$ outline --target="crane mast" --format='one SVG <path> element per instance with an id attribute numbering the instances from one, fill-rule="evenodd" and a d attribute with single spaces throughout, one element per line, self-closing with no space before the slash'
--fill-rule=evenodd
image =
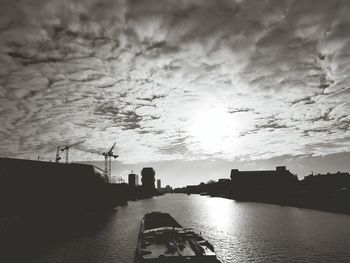
<path id="1" fill-rule="evenodd" d="M 109 168 L 108 172 L 109 176 L 109 180 L 113 179 L 111 177 L 111 157 L 109 157 Z"/>
<path id="2" fill-rule="evenodd" d="M 59 162 L 61 158 L 59 155 L 60 147 L 61 146 L 58 146 L 56 152 L 56 158 L 55 159 L 56 163 L 60 163 Z"/>
<path id="3" fill-rule="evenodd" d="M 107 177 L 108 181 L 110 181 L 108 166 L 109 164 L 109 159 L 108 155 L 104 155 L 105 159 L 105 169 L 104 169 L 106 177 Z"/>

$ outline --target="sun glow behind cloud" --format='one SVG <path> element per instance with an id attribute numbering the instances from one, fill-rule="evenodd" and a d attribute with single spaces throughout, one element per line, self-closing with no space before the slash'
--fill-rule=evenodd
<path id="1" fill-rule="evenodd" d="M 189 128 L 189 133 L 191 136 L 194 143 L 197 143 L 197 147 L 205 152 L 213 153 L 222 151 L 223 147 L 222 143 L 230 141 L 234 139 L 238 136 L 238 131 L 239 123 L 235 120 L 234 116 L 230 115 L 225 108 L 221 107 L 210 107 L 206 109 L 200 109 L 195 112 Z"/>
<path id="2" fill-rule="evenodd" d="M 32 1 L 30 5 L 20 2 L 3 0 L 0 4 L 0 123 L 0 155 L 26 157 L 40 154 L 44 159 L 54 159 L 56 147 L 85 139 L 84 147 L 104 151 L 116 140 L 121 162 L 129 163 L 182 159 L 191 160 L 210 158 L 255 160 L 281 156 L 314 155 L 348 152 L 350 148 L 349 133 L 350 88 L 349 43 L 350 27 L 348 21 L 349 1 L 215 1 L 125 1 L 105 0 L 75 1 L 71 4 L 57 0 L 43 1 Z M 71 160 L 101 159 L 97 156 L 72 150 Z"/>

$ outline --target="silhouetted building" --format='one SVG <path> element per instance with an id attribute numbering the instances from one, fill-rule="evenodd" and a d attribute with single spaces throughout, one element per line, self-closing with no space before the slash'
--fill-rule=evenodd
<path id="1" fill-rule="evenodd" d="M 343 172 L 339 172 L 335 173 L 319 174 L 315 175 L 312 174 L 305 177 L 299 184 L 299 190 L 297 194 L 297 199 L 300 206 L 319 209 L 328 211 L 343 212 L 350 214 L 350 174 Z"/>
<path id="2" fill-rule="evenodd" d="M 256 200 L 264 200 L 272 202 L 276 202 L 282 200 L 290 198 L 295 191 L 298 183 L 298 179 L 296 175 L 294 175 L 284 166 L 279 166 L 274 170 L 246 171 L 240 171 L 237 169 L 232 169 L 231 172 L 232 195 L 237 199 Z"/>
<path id="3" fill-rule="evenodd" d="M 333 190 L 346 190 L 344 189 L 350 190 L 350 174 L 346 172 L 340 172 L 338 171 L 337 173 L 333 173 L 321 174 L 313 175 L 313 174 L 306 176 L 305 177 L 301 182 L 301 188 L 308 191 L 323 191 L 323 189 L 328 190 L 326 191 Z"/>
<path id="4" fill-rule="evenodd" d="M 161 189 L 161 180 L 159 179 L 157 179 L 157 189 Z"/>
<path id="5" fill-rule="evenodd" d="M 128 175 L 128 182 L 129 186 L 135 187 L 138 186 L 139 183 L 138 182 L 139 178 L 138 180 L 138 175 L 133 173 L 132 173 Z"/>
<path id="6" fill-rule="evenodd" d="M 237 177 L 242 176 L 253 178 L 253 177 L 258 180 L 265 180 L 269 177 L 274 178 L 272 177 L 283 176 L 295 176 L 288 170 L 287 170 L 285 166 L 278 166 L 277 165 L 276 170 L 267 170 L 247 171 L 240 171 L 237 169 L 233 169 L 232 168 L 230 178 L 231 176 L 231 180 L 233 180 Z"/>
<path id="7" fill-rule="evenodd" d="M 0 158 L 0 217 L 44 214 L 48 215 L 53 214 L 78 214 L 105 208 L 109 208 L 126 203 L 127 193 L 128 188 L 126 184 L 112 184 L 107 182 L 102 170 L 91 165 L 72 163 L 67 164 L 63 163 L 37 161 L 9 158 Z"/>
<path id="8" fill-rule="evenodd" d="M 155 172 L 153 168 L 151 167 L 146 167 L 142 169 L 141 173 L 142 179 L 141 177 L 142 185 L 145 189 L 155 189 Z"/>
<path id="9" fill-rule="evenodd" d="M 303 207 L 350 214 L 350 174 L 345 172 L 330 173 L 306 176 L 303 180 L 299 181 L 296 175 L 287 170 L 285 166 L 279 166 L 274 170 L 252 171 L 240 171 L 237 169 L 231 169 L 231 179 L 220 179 L 216 182 L 211 180 L 206 183 L 201 183 L 198 185 L 189 185 L 184 188 L 176 188 L 171 192 L 178 193 L 209 195 L 213 197 L 223 197 L 237 200 L 263 202 L 292 206 Z"/>

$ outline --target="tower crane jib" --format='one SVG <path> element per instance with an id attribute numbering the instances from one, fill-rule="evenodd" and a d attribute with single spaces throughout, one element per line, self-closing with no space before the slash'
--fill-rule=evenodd
<path id="1" fill-rule="evenodd" d="M 104 172 L 106 177 L 108 181 L 111 181 L 111 172 L 112 168 L 111 166 L 112 156 L 115 160 L 119 156 L 113 153 L 113 150 L 116 144 L 115 142 L 107 152 L 103 152 L 92 150 L 81 148 L 80 147 L 75 149 L 90 153 L 101 155 L 103 155 L 105 159 L 104 162 Z"/>
<path id="2" fill-rule="evenodd" d="M 63 146 L 64 147 L 59 150 L 63 151 L 61 152 L 66 151 L 66 162 L 68 165 L 69 149 L 77 146 L 83 143 L 84 142 L 86 141 L 84 140 L 82 141 L 80 141 L 69 145 Z"/>

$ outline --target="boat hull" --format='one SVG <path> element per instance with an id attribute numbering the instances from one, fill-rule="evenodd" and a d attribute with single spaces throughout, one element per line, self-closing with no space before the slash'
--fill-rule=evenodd
<path id="1" fill-rule="evenodd" d="M 213 246 L 201 236 L 193 231 L 192 229 L 184 228 L 173 218 L 168 213 L 153 212 L 145 215 L 141 222 L 140 230 L 138 238 L 137 247 L 135 251 L 135 263 L 179 263 L 183 262 L 194 263 L 220 263 L 216 256 Z"/>

